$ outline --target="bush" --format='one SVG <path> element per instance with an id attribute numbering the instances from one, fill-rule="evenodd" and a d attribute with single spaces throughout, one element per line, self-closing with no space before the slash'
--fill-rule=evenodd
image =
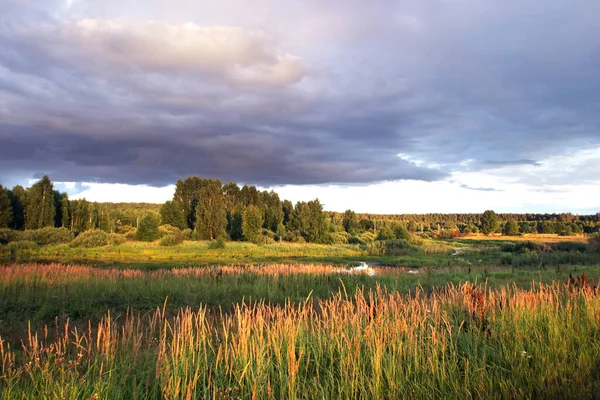
<path id="1" fill-rule="evenodd" d="M 554 243 L 550 246 L 554 249 L 558 251 L 569 252 L 584 252 L 587 250 L 587 246 L 585 243 L 577 242 L 557 242 L 559 243 Z"/>
<path id="2" fill-rule="evenodd" d="M 71 247 L 82 247 L 87 248 L 100 247 L 105 246 L 109 244 L 109 234 L 103 231 L 99 230 L 93 230 L 91 231 L 87 231 L 80 234 L 71 242 Z"/>
<path id="3" fill-rule="evenodd" d="M 137 231 L 135 237 L 139 241 L 152 242 L 160 237 L 159 228 L 160 217 L 155 213 L 147 213 L 140 221 L 138 225 Z"/>
<path id="4" fill-rule="evenodd" d="M 600 252 L 600 233 L 595 233 L 589 238 L 588 243 L 588 249 L 593 252 Z"/>
<path id="5" fill-rule="evenodd" d="M 209 242 L 208 247 L 210 249 L 224 249 L 226 246 L 226 242 L 224 237 L 221 236 L 216 239 L 212 241 Z"/>
<path id="6" fill-rule="evenodd" d="M 181 244 L 183 241 L 183 236 L 180 234 L 167 234 L 160 239 L 159 244 L 161 246 L 175 246 Z"/>
<path id="7" fill-rule="evenodd" d="M 109 245 L 119 245 L 124 243 L 128 240 L 127 239 L 124 235 L 114 233 L 110 233 L 112 234 L 109 234 L 107 240 Z"/>
<path id="8" fill-rule="evenodd" d="M 116 233 L 124 235 L 126 235 L 132 232 L 135 233 L 136 229 L 136 228 L 130 225 L 120 225 L 116 227 L 115 232 Z"/>
<path id="9" fill-rule="evenodd" d="M 24 233 L 25 232 L 19 231 L 18 231 L 6 228 L 1 228 L 0 231 L 0 244 L 7 244 L 14 241 L 25 240 Z"/>
<path id="10" fill-rule="evenodd" d="M 25 240 L 33 241 L 40 245 L 62 244 L 71 242 L 73 239 L 73 234 L 68 229 L 63 227 L 57 228 L 46 227 L 41 229 L 33 230 L 28 230 L 23 233 Z"/>
<path id="11" fill-rule="evenodd" d="M 264 245 L 271 244 L 275 243 L 275 241 L 272 237 L 265 235 L 261 235 L 257 238 L 255 243 L 259 245 Z"/>
<path id="12" fill-rule="evenodd" d="M 290 231 L 286 232 L 284 236 L 284 240 L 288 242 L 299 243 L 304 243 L 306 242 L 304 238 L 301 234 L 299 230 L 293 230 L 295 231 Z"/>
<path id="13" fill-rule="evenodd" d="M 183 230 L 182 233 L 183 240 L 191 240 L 192 236 L 192 230 L 189 228 L 187 228 Z"/>
<path id="14" fill-rule="evenodd" d="M 33 241 L 27 240 L 17 240 L 19 241 L 15 241 L 8 243 L 7 247 L 10 252 L 13 253 L 19 251 L 31 251 L 37 249 L 38 247 L 37 243 Z"/>
<path id="15" fill-rule="evenodd" d="M 341 232 L 337 232 L 330 234 L 331 244 L 345 244 L 349 242 L 349 235 L 347 232 L 343 231 Z"/>
<path id="16" fill-rule="evenodd" d="M 181 230 L 178 228 L 174 226 L 167 224 L 165 224 L 158 227 L 158 230 L 160 237 L 163 237 L 170 234 L 179 235 L 181 234 Z"/>
<path id="17" fill-rule="evenodd" d="M 530 241 L 524 241 L 522 242 L 510 243 L 506 243 L 501 246 L 501 251 L 506 252 L 513 253 L 517 253 L 521 254 L 529 252 L 535 252 L 548 251 L 552 249 L 546 245 L 541 243 L 537 243 Z"/>
<path id="18" fill-rule="evenodd" d="M 124 234 L 125 239 L 128 241 L 135 241 L 136 239 L 137 229 L 133 228 L 135 229 L 131 230 Z"/>

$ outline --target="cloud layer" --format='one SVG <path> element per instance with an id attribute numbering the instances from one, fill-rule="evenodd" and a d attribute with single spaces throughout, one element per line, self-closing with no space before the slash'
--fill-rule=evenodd
<path id="1" fill-rule="evenodd" d="M 447 179 L 456 173 L 472 173 L 523 166 L 544 169 L 539 160 L 557 159 L 577 150 L 600 147 L 600 29 L 595 19 L 600 7 L 593 1 L 507 1 L 500 4 L 475 1 L 382 1 L 373 6 L 359 1 L 307 1 L 300 4 L 263 0 L 251 3 L 231 0 L 205 7 L 188 0 L 149 3 L 142 9 L 133 2 L 86 0 L 31 2 L 9 0 L 0 22 L 0 173 L 3 183 L 47 173 L 56 181 L 120 183 L 164 186 L 191 174 L 270 186 L 289 184 L 361 184 L 408 179 L 429 182 Z M 461 183 L 463 187 L 485 192 L 494 189 L 487 184 Z M 574 182 L 586 179 L 574 170 L 559 179 Z"/>

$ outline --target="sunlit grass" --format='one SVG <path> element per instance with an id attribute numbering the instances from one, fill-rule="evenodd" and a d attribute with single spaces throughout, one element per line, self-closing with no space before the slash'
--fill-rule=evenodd
<path id="1" fill-rule="evenodd" d="M 117 321 L 108 314 L 99 324 L 78 329 L 66 324 L 58 327 L 57 337 L 44 333 L 29 332 L 21 349 L 13 349 L 0 340 L 0 397 L 5 398 L 100 398 L 121 399 L 246 398 L 497 398 L 589 398 L 600 392 L 600 297 L 589 289 L 579 289 L 556 283 L 523 289 L 507 286 L 492 290 L 469 284 L 448 287 L 428 296 L 420 291 L 410 295 L 379 289 L 347 295 L 343 288 L 330 299 L 314 299 L 310 297 L 296 304 L 270 305 L 263 302 L 240 303 L 229 313 L 213 313 L 202 305 L 194 309 L 184 308 L 171 318 L 163 307 L 142 316 L 131 312 Z"/>

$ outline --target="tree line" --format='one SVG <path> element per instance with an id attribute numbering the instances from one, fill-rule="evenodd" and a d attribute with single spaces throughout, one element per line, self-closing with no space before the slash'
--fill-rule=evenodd
<path id="1" fill-rule="evenodd" d="M 236 184 L 232 182 L 224 184 L 219 180 L 194 176 L 177 180 L 173 199 L 161 205 L 146 203 L 99 203 L 69 199 L 67 194 L 56 191 L 49 177 L 45 176 L 27 189 L 17 186 L 10 190 L 0 186 L 0 227 L 18 230 L 31 230 L 49 227 L 64 227 L 75 233 L 97 230 L 109 232 L 123 231 L 125 227 L 138 228 L 143 219 L 142 229 L 164 225 L 182 232 L 187 230 L 189 239 L 204 240 L 226 239 L 236 241 L 245 240 L 257 243 L 275 241 L 330 243 L 361 243 L 375 240 L 404 239 L 410 234 L 452 237 L 474 233 L 515 235 L 529 233 L 551 233 L 566 235 L 598 232 L 600 225 L 600 215 L 546 214 L 498 214 L 490 209 L 484 213 L 456 214 L 400 214 L 392 215 L 360 214 L 348 209 L 344 213 L 326 212 L 318 199 L 294 204 L 288 200 L 283 200 L 273 191 L 260 191 L 254 186 Z"/>

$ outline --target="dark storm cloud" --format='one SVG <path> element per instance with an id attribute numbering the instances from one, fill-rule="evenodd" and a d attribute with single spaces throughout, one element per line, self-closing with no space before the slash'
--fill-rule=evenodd
<path id="1" fill-rule="evenodd" d="M 125 20 L 108 12 L 99 15 L 100 2 L 80 0 L 69 7 L 65 1 L 26 6 L 12 0 L 0 22 L 0 176 L 48 173 L 56 181 L 87 181 L 163 185 L 192 174 L 264 185 L 331 183 L 353 184 L 404 179 L 432 181 L 446 178 L 451 171 L 474 170 L 520 165 L 539 165 L 539 160 L 573 149 L 600 144 L 600 33 L 594 15 L 600 8 L 594 1 L 568 2 L 507 1 L 502 3 L 410 1 L 384 3 L 370 6 L 361 2 L 306 2 L 291 14 L 280 13 L 280 21 L 268 21 L 268 29 L 224 25 L 217 11 L 210 15 L 219 24 L 181 24 L 171 10 L 144 11 L 144 21 L 135 19 L 135 6 L 124 7 Z M 274 11 L 280 6 L 266 2 Z"/>

